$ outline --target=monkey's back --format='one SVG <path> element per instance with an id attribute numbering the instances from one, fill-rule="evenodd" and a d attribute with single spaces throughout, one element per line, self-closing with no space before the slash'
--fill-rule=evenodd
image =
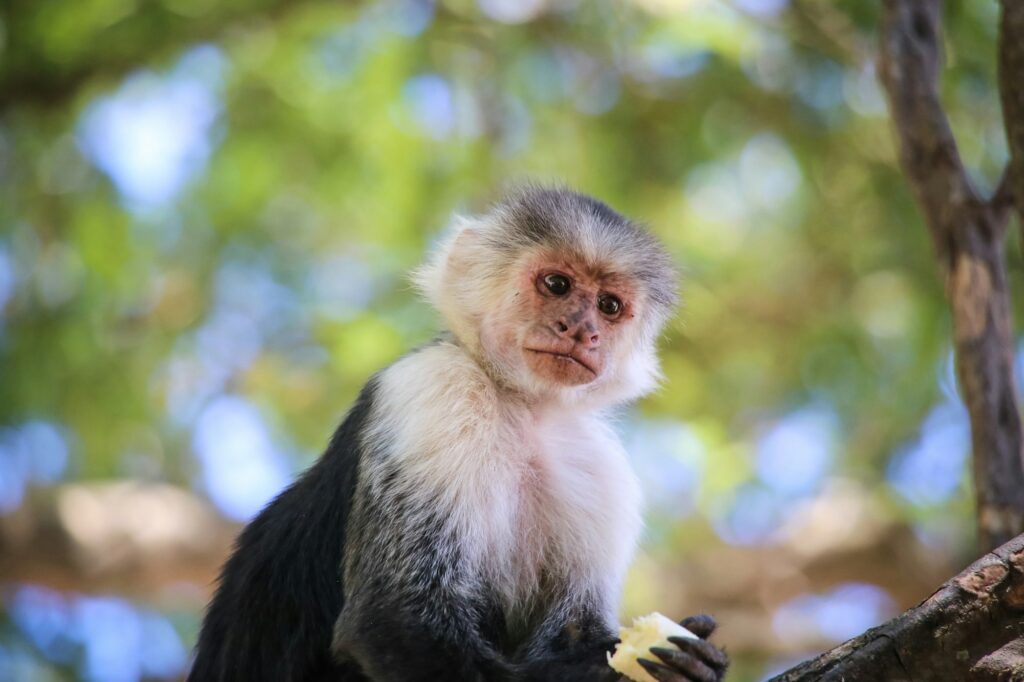
<path id="1" fill-rule="evenodd" d="M 366 386 L 335 434 L 323 456 L 294 483 L 271 502 L 241 533 L 231 557 L 224 566 L 216 593 L 204 619 L 189 682 L 268 681 L 311 682 L 317 680 L 363 680 L 361 674 L 335 664 L 330 655 L 332 628 L 343 603 L 341 573 L 345 533 L 359 462 L 358 435 L 364 428 L 372 401 L 373 381 Z"/>

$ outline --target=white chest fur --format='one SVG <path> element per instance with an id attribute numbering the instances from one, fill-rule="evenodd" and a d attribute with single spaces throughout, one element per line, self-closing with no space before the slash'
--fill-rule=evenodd
<path id="1" fill-rule="evenodd" d="M 595 416 L 557 410 L 535 411 L 500 400 L 498 389 L 461 349 L 442 342 L 402 359 L 382 374 L 371 438 L 386 445 L 382 457 L 397 458 L 405 489 L 446 506 L 446 517 L 460 539 L 469 568 L 512 603 L 520 603 L 536 589 L 542 569 L 574 576 L 574 584 L 601 595 L 612 619 L 621 581 L 632 554 L 641 527 L 639 486 L 613 431 Z"/>

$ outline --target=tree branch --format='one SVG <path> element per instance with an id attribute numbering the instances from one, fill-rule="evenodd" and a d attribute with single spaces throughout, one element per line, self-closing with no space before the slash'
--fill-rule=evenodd
<path id="1" fill-rule="evenodd" d="M 1024 220 L 1024 85 L 1021 81 L 1024 70 L 1024 5 L 1016 0 L 1002 0 L 999 36 L 999 55 L 998 59 L 1000 92 L 1010 155 L 1010 166 L 1004 178 L 1003 195 L 1014 206 Z"/>
<path id="2" fill-rule="evenodd" d="M 31 583 L 78 591 L 107 591 L 150 596 L 173 584 L 210 585 L 240 527 L 222 518 L 210 503 L 188 491 L 167 484 L 130 481 L 68 483 L 32 495 L 15 511 L 0 518 L 0 581 L 6 584 Z"/>
<path id="3" fill-rule="evenodd" d="M 916 607 L 886 623 L 774 678 L 772 682 L 839 681 L 852 682 L 886 680 L 999 680 L 1018 679 L 1014 674 L 1024 674 L 1024 534 L 975 562 Z"/>
<path id="4" fill-rule="evenodd" d="M 947 214 L 951 204 L 974 203 L 978 197 L 967 179 L 952 131 L 939 99 L 938 82 L 942 65 L 941 42 L 941 4 L 932 0 L 886 0 L 883 18 L 880 75 L 887 92 L 899 142 L 902 164 L 927 218 L 928 225 L 940 256 L 945 262 L 950 256 L 951 232 L 956 228 Z"/>
<path id="5" fill-rule="evenodd" d="M 1008 290 L 1003 255 L 1003 241 L 1008 211 L 996 205 L 1003 197 L 985 202 L 970 184 L 938 95 L 938 79 L 941 68 L 941 4 L 936 0 L 886 0 L 882 32 L 881 76 L 889 98 L 902 165 L 922 209 L 937 253 L 952 311 L 954 345 L 959 385 L 971 419 L 974 483 L 978 509 L 979 543 L 984 550 L 996 546 L 1024 531 L 1024 441 L 1013 380 L 1013 343 Z M 1006 41 L 1024 41 L 1024 34 L 1006 35 Z"/>

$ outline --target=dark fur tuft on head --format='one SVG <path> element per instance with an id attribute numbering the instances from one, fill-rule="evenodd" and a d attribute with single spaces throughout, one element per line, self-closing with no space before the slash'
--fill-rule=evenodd
<path id="1" fill-rule="evenodd" d="M 493 235 L 493 246 L 516 252 L 526 247 L 550 247 L 562 253 L 570 253 L 588 263 L 626 274 L 643 285 L 654 314 L 660 319 L 668 318 L 677 301 L 677 274 L 671 259 L 660 242 L 642 225 L 625 217 L 600 200 L 567 188 L 526 185 L 516 189 L 491 209 L 498 229 Z"/>

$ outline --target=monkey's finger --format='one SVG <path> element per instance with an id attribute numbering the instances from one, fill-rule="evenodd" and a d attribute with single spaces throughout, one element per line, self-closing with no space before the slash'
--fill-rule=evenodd
<path id="1" fill-rule="evenodd" d="M 674 644 L 682 651 L 690 654 L 696 657 L 713 668 L 721 670 L 728 666 L 729 660 L 725 652 L 707 641 L 685 637 L 668 637 L 669 641 Z"/>
<path id="2" fill-rule="evenodd" d="M 696 682 L 717 682 L 719 675 L 710 667 L 693 655 L 680 650 L 657 647 L 652 647 L 650 651 L 672 668 L 677 671 L 685 674 L 687 679 Z"/>
<path id="3" fill-rule="evenodd" d="M 710 636 L 717 627 L 717 623 L 713 617 L 707 614 L 701 614 L 684 618 L 679 624 L 700 638 L 705 639 Z"/>
<path id="4" fill-rule="evenodd" d="M 640 658 L 636 660 L 647 672 L 659 682 L 690 682 L 681 674 L 664 665 L 647 659 Z"/>

